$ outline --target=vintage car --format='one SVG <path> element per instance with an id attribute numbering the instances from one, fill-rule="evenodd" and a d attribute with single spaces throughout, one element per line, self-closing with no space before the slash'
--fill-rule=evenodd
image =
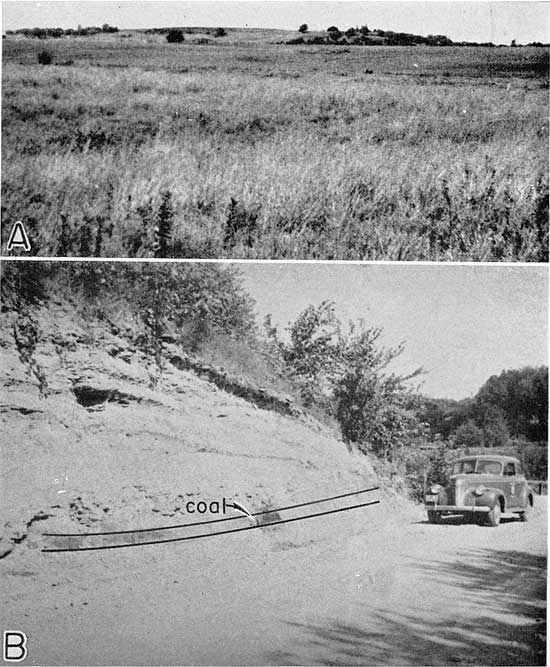
<path id="1" fill-rule="evenodd" d="M 467 516 L 475 520 L 481 520 L 491 526 L 499 526 L 502 514 L 517 514 L 522 521 L 526 521 L 528 513 L 533 504 L 533 491 L 528 485 L 518 460 L 510 456 L 492 455 L 471 455 L 452 461 L 448 481 L 444 486 L 436 484 L 427 489 L 425 498 L 428 520 L 432 523 L 439 523 L 444 516 L 459 514 Z"/>

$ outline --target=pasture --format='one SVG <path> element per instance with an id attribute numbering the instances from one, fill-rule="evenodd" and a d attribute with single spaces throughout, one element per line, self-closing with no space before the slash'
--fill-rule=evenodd
<path id="1" fill-rule="evenodd" d="M 3 39 L 2 138 L 2 251 L 13 221 L 24 220 L 36 254 L 139 257 L 161 256 L 212 258 L 396 260 L 548 261 L 548 51 L 544 48 L 321 46 L 284 45 L 295 33 L 236 29 L 220 40 L 201 34 L 186 35 L 184 44 L 168 44 L 163 36 L 138 32 L 44 40 L 10 37 Z M 45 49 L 53 55 L 52 65 L 38 65 L 37 54 Z"/>

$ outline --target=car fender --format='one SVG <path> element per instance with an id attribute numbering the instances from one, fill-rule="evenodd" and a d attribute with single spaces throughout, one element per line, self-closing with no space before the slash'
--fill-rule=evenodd
<path id="1" fill-rule="evenodd" d="M 494 508 L 501 498 L 504 500 L 504 508 L 505 506 L 505 499 L 504 495 L 500 490 L 487 488 L 489 489 L 485 489 L 481 495 L 474 495 L 475 501 L 475 506 L 487 506 L 491 508 Z"/>
<path id="2" fill-rule="evenodd" d="M 526 483 L 520 494 L 521 506 L 527 509 L 530 507 L 533 507 L 534 501 L 534 490 L 528 485 Z"/>

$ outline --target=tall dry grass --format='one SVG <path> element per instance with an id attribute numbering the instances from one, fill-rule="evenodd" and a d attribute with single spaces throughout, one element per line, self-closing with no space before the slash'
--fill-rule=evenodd
<path id="1" fill-rule="evenodd" d="M 174 212 L 169 253 L 182 257 L 208 257 L 547 261 L 548 241 L 548 98 L 538 81 L 517 78 L 473 81 L 440 77 L 428 84 L 416 78 L 379 75 L 345 77 L 309 70 L 306 57 L 300 78 L 252 75 L 249 71 L 189 72 L 81 66 L 45 67 L 8 63 L 4 66 L 2 168 L 3 244 L 13 220 L 23 219 L 30 231 L 35 252 L 45 255 L 151 256 L 162 196 L 169 191 Z"/>

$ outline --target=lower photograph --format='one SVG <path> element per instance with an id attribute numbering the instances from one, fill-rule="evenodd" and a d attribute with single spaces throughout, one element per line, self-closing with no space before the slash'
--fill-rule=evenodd
<path id="1" fill-rule="evenodd" d="M 2 265 L 2 316 L 0 328 L 0 368 L 2 433 L 0 575 L 0 623 L 3 663 L 60 665 L 546 665 L 548 354 L 548 268 L 540 266 L 300 263 L 5 260 Z"/>

